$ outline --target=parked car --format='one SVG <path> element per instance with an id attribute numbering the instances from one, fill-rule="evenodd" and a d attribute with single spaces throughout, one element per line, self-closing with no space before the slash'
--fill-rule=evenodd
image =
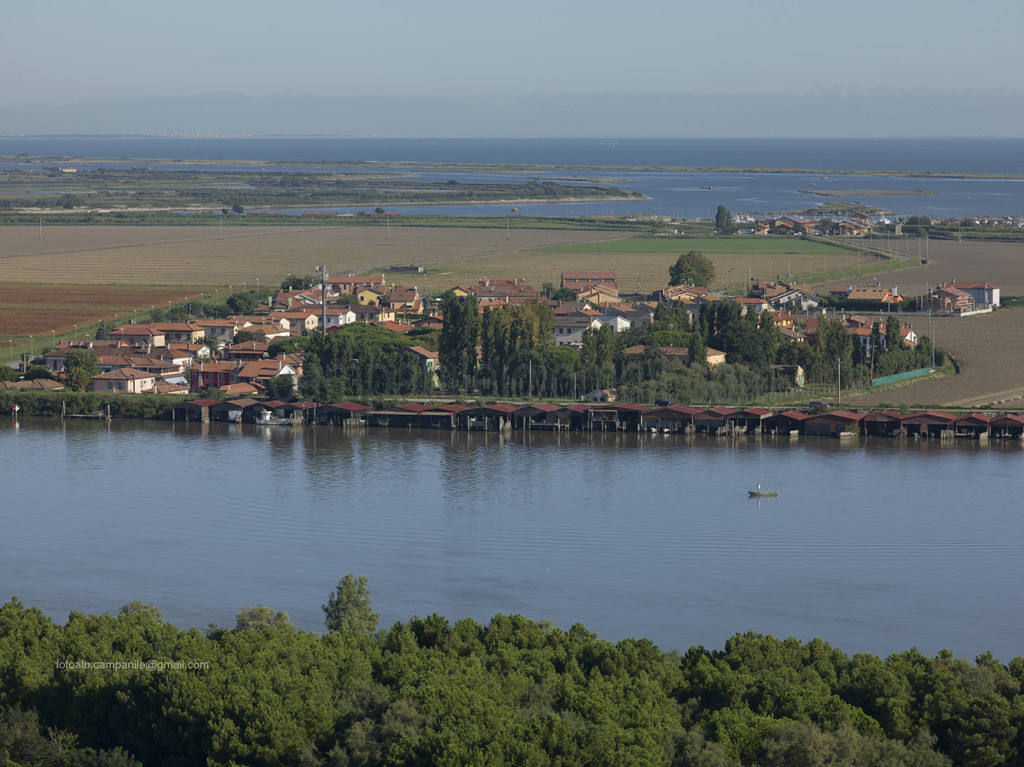
<path id="1" fill-rule="evenodd" d="M 654 405 L 660 407 L 664 407 L 669 406 L 672 404 L 670 400 L 664 399 L 656 399 Z"/>

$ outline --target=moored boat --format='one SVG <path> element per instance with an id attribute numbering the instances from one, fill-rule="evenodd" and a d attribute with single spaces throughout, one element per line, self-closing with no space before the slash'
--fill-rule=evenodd
<path id="1" fill-rule="evenodd" d="M 284 417 L 277 417 L 273 416 L 272 412 L 268 410 L 261 410 L 256 415 L 255 423 L 258 425 L 268 426 L 287 425 L 294 423 L 292 419 Z"/>

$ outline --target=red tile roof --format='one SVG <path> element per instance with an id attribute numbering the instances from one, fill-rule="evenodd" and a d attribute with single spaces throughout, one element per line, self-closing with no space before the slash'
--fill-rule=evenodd
<path id="1" fill-rule="evenodd" d="M 797 410 L 788 410 L 775 414 L 769 418 L 785 418 L 796 421 L 803 421 L 812 418 L 810 414 Z"/>
<path id="2" fill-rule="evenodd" d="M 890 420 L 902 421 L 906 416 L 896 411 L 886 409 L 881 411 L 877 411 L 866 414 L 864 420 L 875 422 Z"/>
<path id="3" fill-rule="evenodd" d="M 419 403 L 404 403 L 396 406 L 395 409 L 418 413 L 432 409 L 430 407 Z"/>
<path id="4" fill-rule="evenodd" d="M 374 409 L 371 406 L 355 402 L 344 402 L 330 405 L 330 407 L 351 412 L 361 412 Z"/>
<path id="5" fill-rule="evenodd" d="M 526 410 L 535 410 L 543 412 L 552 412 L 558 410 L 563 409 L 563 406 L 552 403 L 544 402 L 541 402 L 520 408 L 521 411 Z"/>

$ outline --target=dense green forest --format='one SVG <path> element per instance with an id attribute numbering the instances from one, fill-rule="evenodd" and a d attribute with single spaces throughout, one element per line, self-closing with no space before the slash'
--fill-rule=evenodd
<path id="1" fill-rule="evenodd" d="M 867 654 L 849 655 L 819 640 L 779 639 L 752 633 L 734 635 L 720 651 L 693 646 L 683 654 L 663 652 L 646 639 L 602 640 L 578 624 L 566 630 L 513 615 L 497 615 L 484 625 L 467 618 L 452 623 L 438 615 L 408 620 L 378 631 L 365 579 L 347 575 L 327 598 L 324 634 L 296 630 L 283 612 L 261 605 L 242 609 L 234 626 L 182 631 L 165 622 L 157 608 L 139 603 L 125 605 L 118 616 L 71 614 L 63 625 L 13 599 L 0 609 L 0 765 L 303 765 L 674 765 L 700 767 L 826 765 L 934 767 L 1018 764 L 1024 743 L 1024 658 L 1004 665 L 987 653 L 970 663 L 945 652 L 931 658 L 913 649 L 882 658 Z"/>

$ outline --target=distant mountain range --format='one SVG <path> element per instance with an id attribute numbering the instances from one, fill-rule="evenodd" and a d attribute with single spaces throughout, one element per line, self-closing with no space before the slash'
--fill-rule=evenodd
<path id="1" fill-rule="evenodd" d="M 621 136 L 650 137 L 772 137 L 1024 136 L 1024 101 L 1020 94 L 998 91 L 945 94 L 920 89 L 861 91 L 832 86 L 801 94 L 705 95 L 630 93 L 543 96 L 412 98 L 382 96 L 326 97 L 294 92 L 259 97 L 224 91 L 184 97 L 148 96 L 85 100 L 61 105 L 0 105 L 0 134 L 124 134 L 307 135 L 401 137 L 578 137 Z"/>

